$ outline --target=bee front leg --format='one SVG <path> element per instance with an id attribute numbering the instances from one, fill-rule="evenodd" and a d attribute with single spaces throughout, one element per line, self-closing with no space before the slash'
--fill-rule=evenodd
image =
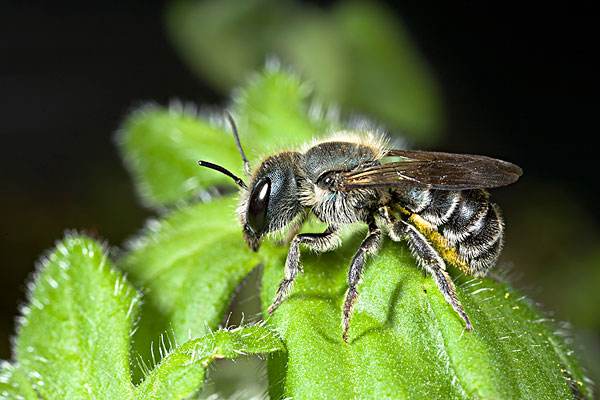
<path id="1" fill-rule="evenodd" d="M 303 244 L 315 252 L 324 252 L 332 250 L 336 248 L 341 244 L 341 240 L 335 227 L 330 226 L 324 233 L 315 233 L 297 234 L 291 242 L 285 265 L 284 278 L 281 282 L 278 289 L 272 304 L 268 309 L 268 313 L 272 314 L 275 310 L 287 297 L 295 279 L 299 271 L 301 271 L 300 258 L 300 244 Z"/>
<path id="2" fill-rule="evenodd" d="M 343 327 L 342 337 L 345 342 L 348 342 L 348 333 L 352 311 L 358 295 L 356 287 L 361 278 L 364 266 L 368 255 L 373 255 L 379 250 L 382 238 L 382 231 L 376 226 L 374 222 L 369 222 L 369 231 L 366 237 L 355 254 L 352 260 L 348 276 L 348 280 L 349 286 L 346 294 L 343 312 L 342 329 Z"/>
<path id="3" fill-rule="evenodd" d="M 443 260 L 437 252 L 422 234 L 413 226 L 403 221 L 396 221 L 392 229 L 397 233 L 403 231 L 409 245 L 411 251 L 419 263 L 434 279 L 439 289 L 443 295 L 447 303 L 449 303 L 457 314 L 463 319 L 467 330 L 472 330 L 472 324 L 457 296 L 455 286 L 451 278 L 447 273 L 445 264 Z"/>

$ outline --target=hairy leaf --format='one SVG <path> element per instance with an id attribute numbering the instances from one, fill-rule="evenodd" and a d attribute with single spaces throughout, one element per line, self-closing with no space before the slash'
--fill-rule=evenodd
<path id="1" fill-rule="evenodd" d="M 284 149 L 292 149 L 313 139 L 329 133 L 338 124 L 334 111 L 312 100 L 312 87 L 291 72 L 284 70 L 274 61 L 260 74 L 255 75 L 234 97 L 235 110 L 240 122 L 241 130 L 247 132 L 248 140 L 246 147 L 250 153 L 258 157 L 265 156 Z"/>
<path id="2" fill-rule="evenodd" d="M 21 369 L 17 368 L 5 361 L 0 361 L 0 399 L 38 400 L 38 397 L 30 382 Z"/>
<path id="3" fill-rule="evenodd" d="M 241 83 L 270 56 L 274 55 L 295 68 L 315 84 L 318 94 L 328 101 L 339 103 L 352 112 L 368 113 L 392 128 L 399 129 L 421 142 L 431 142 L 437 138 L 444 120 L 439 90 L 431 72 L 400 21 L 396 20 L 386 8 L 373 2 L 338 2 L 326 12 L 294 1 L 252 0 L 243 2 L 214 0 L 201 2 L 179 1 L 171 3 L 167 9 L 167 30 L 182 59 L 199 75 L 225 91 Z"/>
<path id="4" fill-rule="evenodd" d="M 349 344 L 341 340 L 341 307 L 345 293 L 348 263 L 359 242 L 355 236 L 341 250 L 325 255 L 303 255 L 304 273 L 300 275 L 291 295 L 269 320 L 268 324 L 280 332 L 288 350 L 286 363 L 271 361 L 270 375 L 285 379 L 284 396 L 298 398 L 379 398 L 417 399 L 426 398 L 520 398 L 543 399 L 591 397 L 590 389 L 571 352 L 565 350 L 563 339 L 555 334 L 551 325 L 531 305 L 528 300 L 506 285 L 487 279 L 463 279 L 457 292 L 474 324 L 474 332 L 465 332 L 463 323 L 446 303 L 433 281 L 416 267 L 413 258 L 404 247 L 387 241 L 381 253 L 370 261 L 359 286 L 359 298 L 352 318 Z M 266 262 L 261 297 L 264 309 L 269 306 L 282 275 L 285 255 L 280 249 L 268 248 L 264 250 Z"/>
<path id="5" fill-rule="evenodd" d="M 117 139 L 124 158 L 135 179 L 138 191 L 146 205 L 154 207 L 182 203 L 196 196 L 204 189 L 217 185 L 232 184 L 231 179 L 218 172 L 199 167 L 196 162 L 202 159 L 222 165 L 238 175 L 242 175 L 242 162 L 234 142 L 230 127 L 224 123 L 224 114 L 197 113 L 179 105 L 168 109 L 157 106 L 147 106 L 133 113 L 123 124 Z M 330 125 L 319 110 L 313 110 L 312 117 L 308 118 L 310 89 L 294 75 L 273 66 L 252 80 L 248 86 L 236 95 L 233 114 L 239 127 L 240 138 L 252 162 L 267 153 L 303 143 L 317 135 L 325 133 Z"/>
<path id="6" fill-rule="evenodd" d="M 265 354 L 284 351 L 284 346 L 280 339 L 270 330 L 262 326 L 256 325 L 230 330 L 221 330 L 210 333 L 201 338 L 188 341 L 166 356 L 145 379 L 136 390 L 137 398 L 141 400 L 152 399 L 163 400 L 187 398 L 198 391 L 202 385 L 206 370 L 212 361 L 219 359 L 233 359 L 248 355 Z"/>
<path id="7" fill-rule="evenodd" d="M 133 391 L 129 368 L 130 334 L 140 298 L 122 276 L 113 270 L 102 247 L 92 240 L 81 236 L 68 236 L 43 260 L 29 291 L 28 304 L 23 310 L 15 346 L 15 356 L 18 376 L 16 381 L 24 391 L 25 398 L 30 398 L 31 388 L 43 399 L 92 398 L 132 399 Z M 22 381 L 23 377 L 27 378 L 30 388 Z"/>
<path id="8" fill-rule="evenodd" d="M 135 335 L 136 348 L 147 363 L 150 357 L 156 360 L 158 347 L 164 340 L 161 335 L 174 336 L 175 342 L 182 343 L 189 339 L 207 334 L 221 322 L 235 289 L 243 279 L 258 263 L 257 255 L 246 249 L 234 212 L 235 204 L 231 198 L 223 198 L 204 204 L 199 204 L 176 211 L 162 220 L 150 222 L 145 232 L 132 243 L 130 252 L 120 260 L 119 266 L 125 270 L 133 283 L 144 290 L 143 318 Z"/>
<path id="9" fill-rule="evenodd" d="M 146 205 L 155 207 L 166 204 L 173 204 L 193 197 L 202 189 L 219 184 L 229 183 L 229 178 L 217 173 L 204 173 L 197 164 L 199 159 L 209 160 L 219 163 L 239 173 L 241 169 L 241 163 L 232 136 L 216 123 L 210 123 L 205 119 L 197 117 L 196 113 L 179 106 L 168 109 L 157 106 L 146 106 L 130 115 L 121 128 L 118 139 L 122 153 L 127 165 L 134 176 L 138 191 Z"/>

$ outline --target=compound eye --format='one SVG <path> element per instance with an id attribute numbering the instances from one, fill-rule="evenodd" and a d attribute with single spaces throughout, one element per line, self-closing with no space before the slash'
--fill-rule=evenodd
<path id="1" fill-rule="evenodd" d="M 253 231 L 258 234 L 262 233 L 266 228 L 268 224 L 267 217 L 267 211 L 271 187 L 271 181 L 268 177 L 264 177 L 257 182 L 252 191 L 249 204 L 247 220 L 248 224 Z"/>

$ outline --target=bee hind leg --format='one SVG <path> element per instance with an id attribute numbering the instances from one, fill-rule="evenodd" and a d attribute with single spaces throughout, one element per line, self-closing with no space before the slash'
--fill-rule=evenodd
<path id="1" fill-rule="evenodd" d="M 333 250 L 341 244 L 341 240 L 335 227 L 329 226 L 325 232 L 321 233 L 313 233 L 297 234 L 291 242 L 285 264 L 284 277 L 279 286 L 273 302 L 268 309 L 268 313 L 272 314 L 276 309 L 285 299 L 288 295 L 292 287 L 297 274 L 301 271 L 300 258 L 300 244 L 303 244 L 316 252 L 323 252 Z"/>
<path id="2" fill-rule="evenodd" d="M 472 324 L 457 296 L 455 286 L 451 278 L 447 272 L 444 261 L 437 252 L 422 234 L 413 226 L 403 221 L 398 221 L 394 223 L 396 232 L 403 228 L 404 236 L 408 242 L 409 248 L 417 260 L 421 267 L 425 269 L 433 278 L 446 301 L 463 320 L 467 330 L 472 330 Z M 397 224 L 403 224 L 402 228 Z"/>
<path id="3" fill-rule="evenodd" d="M 366 237 L 363 241 L 353 257 L 349 271 L 348 278 L 349 287 L 346 293 L 343 314 L 342 326 L 343 330 L 342 335 L 344 342 L 348 342 L 348 334 L 352 312 L 355 303 L 358 296 L 356 287 L 362 275 L 363 268 L 366 262 L 367 256 L 375 254 L 379 249 L 382 239 L 382 231 L 376 226 L 374 222 L 369 222 L 369 231 Z"/>

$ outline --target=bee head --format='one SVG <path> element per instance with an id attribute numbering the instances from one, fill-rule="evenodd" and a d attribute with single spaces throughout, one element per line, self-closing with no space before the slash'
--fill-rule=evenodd
<path id="1" fill-rule="evenodd" d="M 238 209 L 239 218 L 242 225 L 245 239 L 251 249 L 257 250 L 263 235 L 283 229 L 301 213 L 302 207 L 298 198 L 298 187 L 296 179 L 296 167 L 300 154 L 292 152 L 283 152 L 268 158 L 261 164 L 252 176 L 248 191 L 242 193 Z"/>
<path id="2" fill-rule="evenodd" d="M 301 157 L 299 153 L 291 152 L 283 152 L 268 158 L 251 174 L 249 163 L 241 146 L 236 126 L 231 115 L 227 114 L 238 150 L 242 158 L 246 175 L 250 177 L 250 184 L 246 185 L 244 181 L 223 167 L 206 161 L 198 161 L 199 165 L 216 170 L 232 178 L 237 185 L 242 189 L 238 209 L 238 214 L 243 230 L 245 240 L 253 251 L 257 251 L 263 235 L 283 229 L 303 211 L 298 198 L 298 188 L 296 176 L 298 162 Z"/>

